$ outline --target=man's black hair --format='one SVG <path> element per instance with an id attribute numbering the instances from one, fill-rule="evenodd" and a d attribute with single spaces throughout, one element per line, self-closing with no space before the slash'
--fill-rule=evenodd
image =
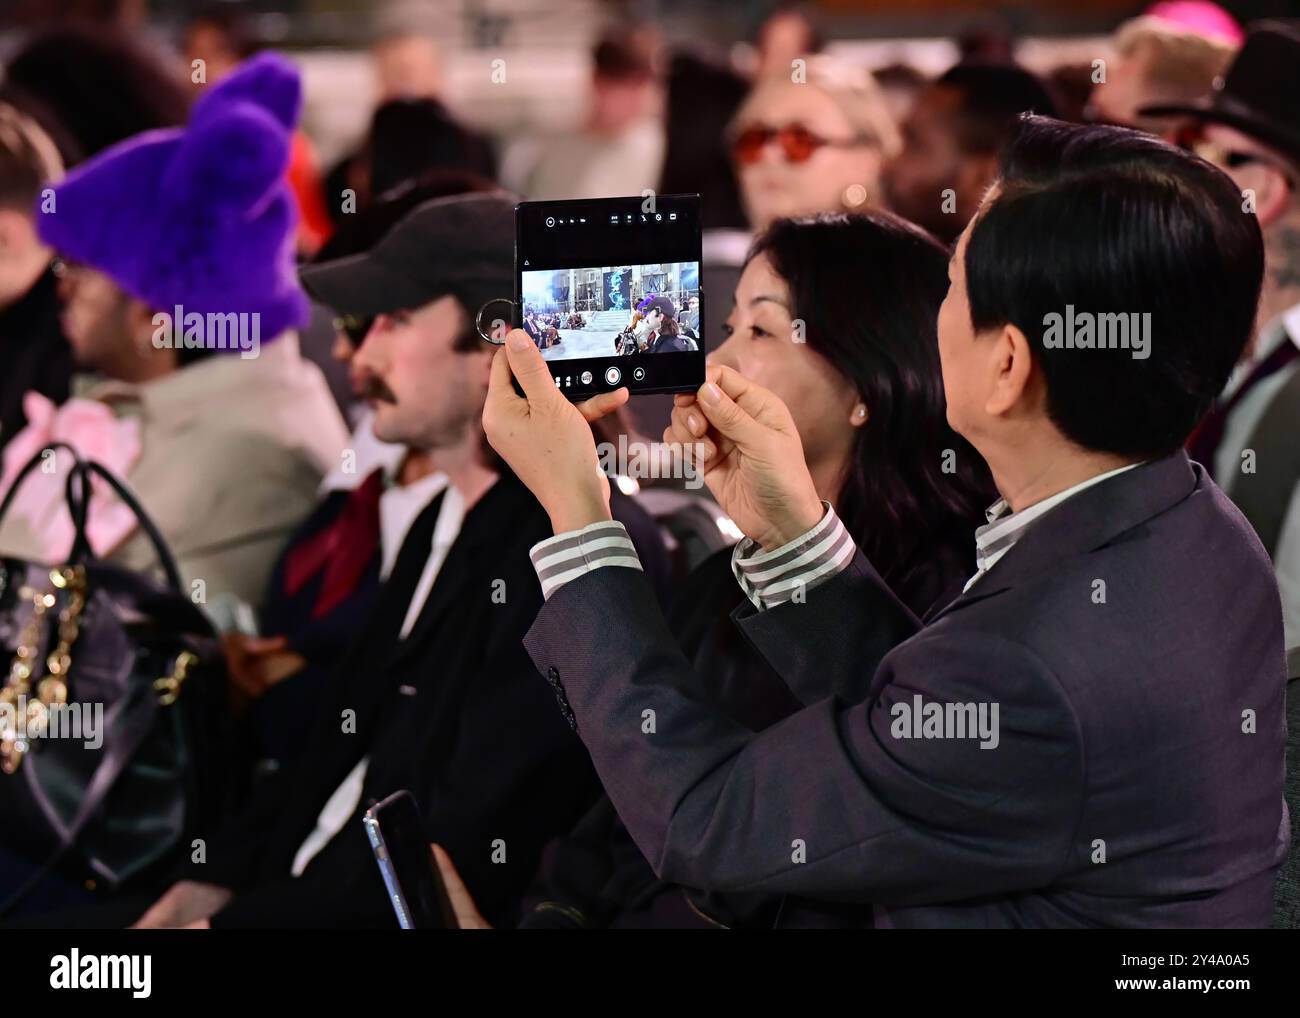
<path id="1" fill-rule="evenodd" d="M 1029 338 L 1046 383 L 1049 416 L 1066 437 L 1086 449 L 1148 458 L 1167 454 L 1181 446 L 1223 387 L 1253 332 L 1264 266 L 1263 240 L 1255 214 L 1243 210 L 1242 194 L 1228 176 L 1205 161 L 1142 133 L 1117 127 L 1069 124 L 1040 117 L 1024 117 L 1001 157 L 1000 181 L 972 225 L 964 260 L 972 324 L 978 332 L 1013 324 Z M 1130 349 L 1049 348 L 1044 341 L 1048 315 L 1066 315 L 1068 306 L 1091 315 L 1150 313 L 1150 343 L 1144 360 Z"/>

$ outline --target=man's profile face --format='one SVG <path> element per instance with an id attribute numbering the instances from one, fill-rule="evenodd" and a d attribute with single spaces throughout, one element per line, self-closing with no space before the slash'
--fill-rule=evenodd
<path id="1" fill-rule="evenodd" d="M 646 312 L 646 320 L 651 329 L 657 330 L 662 326 L 663 320 L 663 314 L 661 310 L 657 308 L 653 308 Z"/>
<path id="2" fill-rule="evenodd" d="M 972 433 L 977 432 L 984 402 L 981 348 L 972 325 L 965 273 L 964 259 L 971 228 L 969 224 L 959 237 L 949 264 L 949 289 L 940 307 L 937 324 L 939 349 L 948 423 L 957 432 L 970 440 Z"/>
<path id="3" fill-rule="evenodd" d="M 893 210 L 945 240 L 951 239 L 960 230 L 980 196 L 963 194 L 963 154 L 957 140 L 955 129 L 962 105 L 961 92 L 944 86 L 932 85 L 923 89 L 902 127 L 903 149 L 884 166 L 883 181 L 886 197 Z M 955 191 L 956 212 L 945 212 L 945 189 Z"/>
<path id="4" fill-rule="evenodd" d="M 375 412 L 373 431 L 380 440 L 428 450 L 450 447 L 463 439 L 467 428 L 477 428 L 486 394 L 492 347 L 481 342 L 465 353 L 454 349 L 470 327 L 468 315 L 455 298 L 447 295 L 417 309 L 379 315 L 352 361 Z"/>

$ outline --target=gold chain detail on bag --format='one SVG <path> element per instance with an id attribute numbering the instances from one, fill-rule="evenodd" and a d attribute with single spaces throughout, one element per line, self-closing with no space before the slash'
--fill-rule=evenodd
<path id="1" fill-rule="evenodd" d="M 172 674 L 155 680 L 152 688 L 159 693 L 159 703 L 163 706 L 169 706 L 175 702 L 191 668 L 200 661 L 196 654 L 189 651 L 182 651 L 177 655 Z"/>
<path id="2" fill-rule="evenodd" d="M 86 582 L 84 566 L 75 565 L 51 570 L 48 576 L 53 587 L 66 592 L 66 601 L 58 617 L 57 643 L 46 659 L 46 676 L 38 684 L 36 697 L 26 701 L 24 730 L 19 730 L 17 714 L 21 698 L 27 696 L 45 630 L 46 617 L 59 601 L 54 592 L 24 586 L 18 596 L 32 600 L 33 612 L 20 634 L 5 686 L 0 692 L 0 704 L 9 705 L 0 724 L 0 770 L 7 774 L 16 773 L 29 747 L 29 736 L 43 732 L 48 722 L 50 706 L 67 703 L 67 679 L 71 666 L 71 650 L 79 632 L 80 622 L 86 601 Z"/>

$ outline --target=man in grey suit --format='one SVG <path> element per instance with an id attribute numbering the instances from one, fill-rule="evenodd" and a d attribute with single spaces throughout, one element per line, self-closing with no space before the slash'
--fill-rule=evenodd
<path id="1" fill-rule="evenodd" d="M 547 508 L 555 534 L 532 552 L 547 601 L 527 638 L 530 652 L 581 735 L 625 824 L 661 877 L 692 886 L 872 905 L 876 926 L 1267 926 L 1275 872 L 1287 850 L 1288 824 L 1283 798 L 1284 668 L 1280 600 L 1268 561 L 1247 523 L 1181 446 L 1225 380 L 1251 331 L 1263 269 L 1260 231 L 1228 178 L 1207 164 L 1134 131 L 1026 118 L 1003 154 L 1000 179 L 958 242 L 938 329 L 949 421 L 986 458 L 1002 497 L 975 536 L 979 571 L 922 625 L 895 599 L 813 487 L 788 410 L 771 394 L 730 370 L 712 367 L 697 396 L 679 396 L 666 440 L 704 444 L 706 482 L 743 533 L 733 568 L 753 604 L 735 620 L 807 707 L 757 735 L 709 705 L 662 621 L 622 529 L 610 521 L 585 422 L 626 398 L 619 390 L 574 408 L 557 393 L 535 348 L 516 331 L 496 360 L 484 420 L 490 440 Z"/>

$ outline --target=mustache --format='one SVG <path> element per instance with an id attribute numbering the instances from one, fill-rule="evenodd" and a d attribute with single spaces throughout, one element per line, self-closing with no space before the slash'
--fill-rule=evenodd
<path id="1" fill-rule="evenodd" d="M 367 379 L 362 388 L 361 396 L 365 399 L 374 400 L 395 404 L 398 399 L 388 386 L 379 378 L 372 377 Z"/>

